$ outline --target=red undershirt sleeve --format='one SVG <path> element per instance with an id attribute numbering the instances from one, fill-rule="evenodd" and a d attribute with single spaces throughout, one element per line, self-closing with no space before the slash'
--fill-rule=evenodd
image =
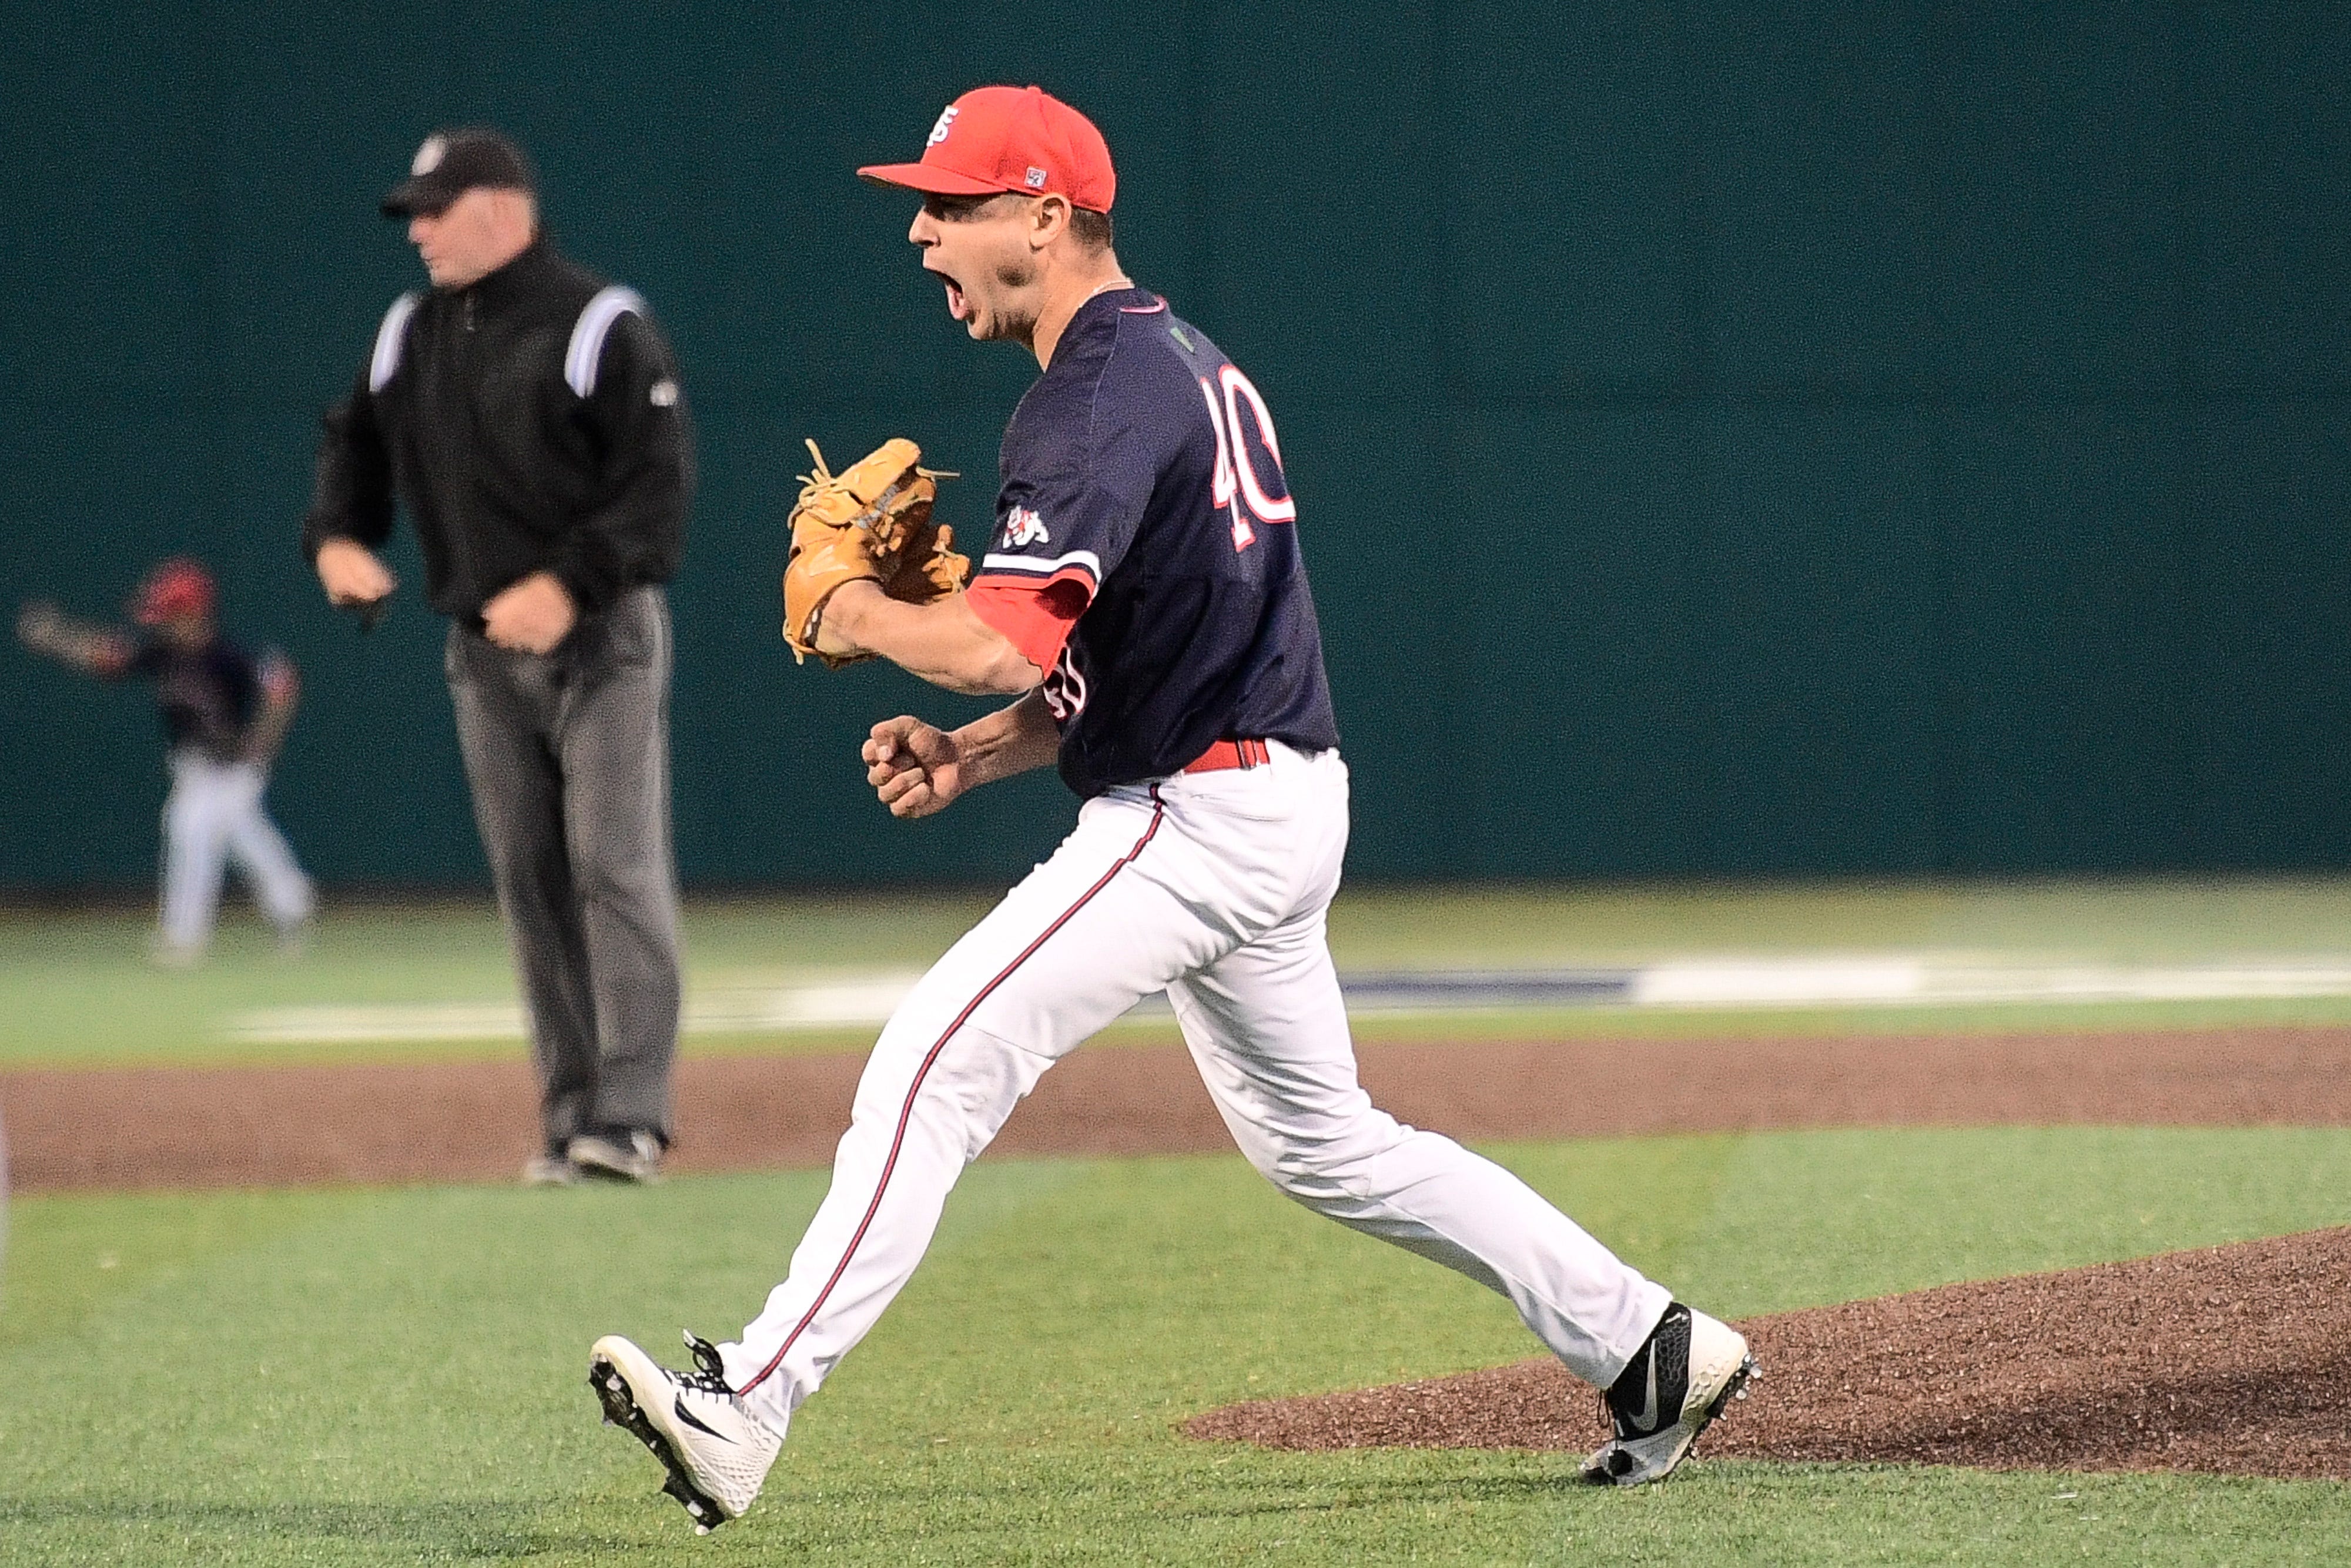
<path id="1" fill-rule="evenodd" d="M 1043 581 L 988 574 L 981 576 L 967 591 L 973 613 L 1008 640 L 1021 655 L 1047 674 L 1057 664 L 1071 631 L 1091 601 L 1093 585 L 1078 573 L 1069 573 Z"/>

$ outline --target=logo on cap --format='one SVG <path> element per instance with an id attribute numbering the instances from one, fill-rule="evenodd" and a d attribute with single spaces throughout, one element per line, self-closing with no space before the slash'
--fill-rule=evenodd
<path id="1" fill-rule="evenodd" d="M 935 146 L 942 142 L 947 136 L 958 114 L 958 106 L 951 105 L 945 109 L 931 131 L 926 140 L 926 146 Z"/>
<path id="2" fill-rule="evenodd" d="M 439 166 L 447 152 L 447 141 L 442 135 L 434 134 L 427 138 L 418 150 L 412 165 L 412 176 L 424 175 Z"/>
<path id="3" fill-rule="evenodd" d="M 1026 169 L 1025 183 L 1029 189 L 1040 190 L 1046 185 L 1048 175 L 1045 170 L 1034 166 L 1030 166 Z"/>

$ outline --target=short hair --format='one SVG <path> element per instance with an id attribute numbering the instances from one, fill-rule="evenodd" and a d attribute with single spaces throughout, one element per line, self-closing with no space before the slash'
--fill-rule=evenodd
<path id="1" fill-rule="evenodd" d="M 1001 203 L 1008 201 L 1032 202 L 1039 198 L 1026 192 L 1002 192 L 967 195 L 925 194 L 924 206 L 935 218 L 947 222 L 972 221 L 991 214 Z M 1082 248 L 1098 254 L 1112 247 L 1115 235 L 1110 214 L 1071 205 L 1070 229 Z"/>
<path id="2" fill-rule="evenodd" d="M 1072 206 L 1070 222 L 1071 232 L 1085 249 L 1091 252 L 1102 252 L 1112 248 L 1114 239 L 1114 225 L 1110 213 Z"/>
<path id="3" fill-rule="evenodd" d="M 961 195 L 929 193 L 924 194 L 923 206 L 933 217 L 942 222 L 965 222 L 978 219 L 996 204 L 1018 193 L 1000 192 Z"/>

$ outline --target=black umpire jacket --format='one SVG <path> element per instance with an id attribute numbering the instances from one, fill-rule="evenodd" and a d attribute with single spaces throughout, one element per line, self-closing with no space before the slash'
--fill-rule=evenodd
<path id="1" fill-rule="evenodd" d="M 350 395 L 326 413 L 303 548 L 312 559 L 327 538 L 344 536 L 374 549 L 392 531 L 395 492 L 413 514 L 425 565 L 427 599 L 438 612 L 479 629 L 482 605 L 517 579 L 551 570 L 586 614 L 640 585 L 666 582 L 678 565 L 694 476 L 690 433 L 672 352 L 637 298 L 569 263 L 541 239 L 507 266 L 465 288 L 403 295 L 387 314 Z"/>

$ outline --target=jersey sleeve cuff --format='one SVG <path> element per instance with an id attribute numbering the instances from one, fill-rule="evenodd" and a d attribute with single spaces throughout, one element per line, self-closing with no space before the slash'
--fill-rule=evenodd
<path id="1" fill-rule="evenodd" d="M 1088 601 L 1098 588 L 1102 573 L 1099 557 L 1093 551 L 1077 550 L 1057 557 L 1041 558 L 1009 552 L 991 552 L 983 557 L 977 574 L 977 580 L 997 580 L 1039 586 L 1066 580 L 1081 582 Z"/>

